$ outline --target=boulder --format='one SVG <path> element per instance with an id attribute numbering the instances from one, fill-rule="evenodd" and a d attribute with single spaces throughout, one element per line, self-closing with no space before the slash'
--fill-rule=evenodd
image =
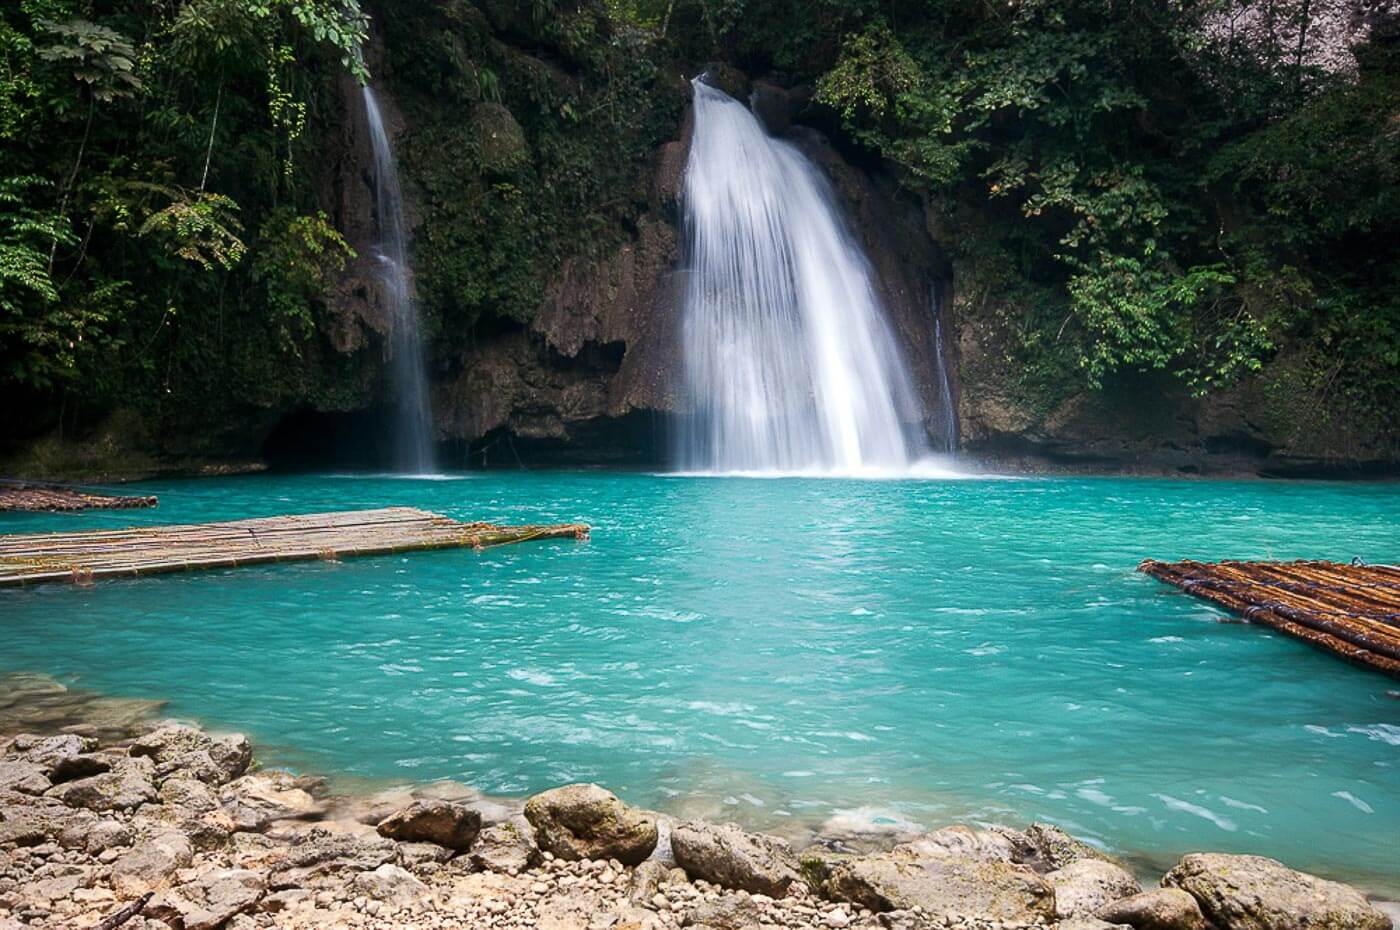
<path id="1" fill-rule="evenodd" d="M 258 872 L 239 869 L 217 869 L 200 875 L 196 880 L 158 894 L 145 909 L 149 915 L 186 930 L 214 930 L 229 921 L 236 915 L 252 909 L 264 895 L 267 888 L 265 876 Z"/>
<path id="2" fill-rule="evenodd" d="M 176 870 L 188 867 L 192 861 L 193 849 L 188 839 L 179 833 L 169 832 L 149 837 L 113 862 L 111 877 L 112 887 L 119 897 L 125 899 L 135 898 L 148 891 L 158 890 L 172 881 Z"/>
<path id="3" fill-rule="evenodd" d="M 490 101 L 481 101 L 474 105 L 470 114 L 469 123 L 474 138 L 481 167 L 485 173 L 495 175 L 509 175 L 528 163 L 529 155 L 528 144 L 523 130 L 509 109 L 501 103 Z"/>
<path id="4" fill-rule="evenodd" d="M 235 734 L 213 737 L 196 728 L 178 724 L 168 724 L 152 731 L 134 741 L 129 750 L 132 756 L 149 757 L 155 762 L 162 776 L 181 770 L 200 780 L 213 785 L 222 785 L 243 774 L 252 761 L 252 747 L 244 735 Z"/>
<path id="5" fill-rule="evenodd" d="M 85 833 L 83 848 L 90 855 L 97 855 L 109 849 L 131 845 L 136 835 L 131 827 L 122 821 L 111 819 L 96 821 Z"/>
<path id="6" fill-rule="evenodd" d="M 628 887 L 628 899 L 634 903 L 645 906 L 660 890 L 663 884 L 668 882 L 670 868 L 666 864 L 654 859 L 649 859 L 637 866 L 633 872 Z"/>
<path id="7" fill-rule="evenodd" d="M 1107 904 L 1099 909 L 1096 917 L 1111 924 L 1126 924 L 1137 930 L 1208 930 L 1208 925 L 1196 901 L 1190 894 L 1177 888 L 1156 888 Z"/>
<path id="8" fill-rule="evenodd" d="M 434 843 L 420 842 L 399 843 L 400 859 L 404 867 L 410 870 L 423 869 L 445 863 L 453 857 L 454 851 Z"/>
<path id="9" fill-rule="evenodd" d="M 471 845 L 481 830 L 481 817 L 479 812 L 463 805 L 443 800 L 421 800 L 391 814 L 378 824 L 377 829 L 381 836 L 405 842 L 430 842 L 458 851 L 466 851 Z"/>
<path id="10" fill-rule="evenodd" d="M 790 846 L 783 840 L 762 834 L 748 833 L 731 824 L 716 825 L 694 819 L 675 826 L 671 832 L 671 845 L 676 862 L 689 876 L 729 888 L 783 898 L 792 883 L 800 879 L 798 861 Z"/>
<path id="11" fill-rule="evenodd" d="M 1081 859 L 1047 874 L 1045 878 L 1055 890 L 1056 914 L 1062 919 L 1079 916 L 1094 916 L 1107 904 L 1138 894 L 1143 890 L 1134 876 L 1115 864 L 1097 859 Z"/>
<path id="12" fill-rule="evenodd" d="M 1183 889 L 1195 898 L 1205 917 L 1221 930 L 1377 930 L 1392 930 L 1391 921 L 1354 888 L 1294 870 L 1266 857 L 1207 853 L 1187 854 L 1162 880 L 1163 886 Z"/>
<path id="13" fill-rule="evenodd" d="M 528 822 L 521 816 L 505 822 L 488 827 L 479 834 L 472 848 L 471 860 L 479 869 L 501 873 L 521 872 L 539 862 L 540 852 Z"/>
<path id="14" fill-rule="evenodd" d="M 750 97 L 751 108 L 755 116 L 772 135 L 781 135 L 790 127 L 795 106 L 790 94 L 787 90 L 777 85 L 763 81 L 754 81 Z"/>
<path id="15" fill-rule="evenodd" d="M 1057 926 L 1057 930 L 1136 930 L 1129 924 L 1115 924 L 1094 917 L 1078 916 L 1061 921 Z"/>
<path id="16" fill-rule="evenodd" d="M 1030 923 L 1054 920 L 1054 890 L 1045 880 L 1023 865 L 993 860 L 982 861 L 953 855 L 929 855 L 904 844 L 885 853 L 838 861 L 831 865 L 822 889 L 834 900 L 847 901 L 878 911 L 921 909 L 935 918 L 971 918 L 977 920 Z"/>
<path id="17" fill-rule="evenodd" d="M 615 858 L 627 865 L 636 865 L 648 857 L 657 844 L 658 830 L 655 818 L 626 805 L 610 792 L 594 784 L 576 784 L 550 790 L 531 797 L 525 804 L 525 816 L 534 830 L 538 847 L 566 860 Z"/>
<path id="18" fill-rule="evenodd" d="M 396 910 L 420 900 L 429 894 L 428 886 L 402 867 L 386 863 L 372 871 L 358 874 L 351 883 L 352 892 L 386 904 L 392 909 Z"/>
<path id="19" fill-rule="evenodd" d="M 1018 862 L 1018 846 L 1007 833 L 990 830 L 979 830 L 960 825 L 955 825 L 923 834 L 905 844 L 907 848 L 925 857 L 948 856 L 983 862 Z"/>
<path id="20" fill-rule="evenodd" d="M 285 771 L 272 770 L 246 774 L 225 785 L 219 795 L 220 803 L 232 819 L 237 830 L 260 832 L 277 820 L 293 817 L 309 817 L 322 814 L 322 807 L 304 787 L 304 780 Z"/>
<path id="21" fill-rule="evenodd" d="M 151 760 L 144 758 L 118 758 L 109 771 L 57 785 L 47 791 L 46 796 L 56 798 L 66 805 L 97 811 L 128 810 L 155 801 L 158 795 L 155 785 L 156 769 Z"/>

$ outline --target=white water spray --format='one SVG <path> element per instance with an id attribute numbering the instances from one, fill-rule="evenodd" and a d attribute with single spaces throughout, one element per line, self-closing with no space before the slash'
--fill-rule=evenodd
<path id="1" fill-rule="evenodd" d="M 365 85 L 363 95 L 373 152 L 378 240 L 375 253 L 392 320 L 392 374 L 397 395 L 394 446 L 395 466 L 399 471 L 414 474 L 426 474 L 435 471 L 431 438 L 431 410 L 428 395 L 419 318 L 412 292 L 402 197 L 394 155 L 376 98 L 371 88 Z"/>
<path id="2" fill-rule="evenodd" d="M 744 105 L 697 78 L 694 85 L 694 130 L 684 181 L 685 224 L 690 263 L 683 328 L 684 380 L 694 410 L 680 440 L 679 463 L 688 471 L 865 473 L 906 471 L 925 452 L 918 405 L 906 369 L 884 318 L 868 262 L 844 224 L 828 180 L 793 144 L 771 137 Z"/>

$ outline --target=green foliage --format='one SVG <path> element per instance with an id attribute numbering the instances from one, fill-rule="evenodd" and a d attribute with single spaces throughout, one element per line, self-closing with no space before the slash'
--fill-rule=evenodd
<path id="1" fill-rule="evenodd" d="M 88 88 L 93 97 L 104 102 L 131 97 L 142 88 L 142 82 L 135 72 L 136 52 L 128 39 L 113 29 L 75 18 L 67 23 L 47 26 L 47 31 L 58 40 L 39 52 L 41 59 L 69 66 L 73 77 Z"/>
<path id="2" fill-rule="evenodd" d="M 242 227 L 236 216 L 238 205 L 231 198 L 218 194 L 160 188 L 161 192 L 171 198 L 168 205 L 154 212 L 142 223 L 137 232 L 138 236 L 152 236 L 160 240 L 168 253 L 195 264 L 206 271 L 233 269 L 242 259 L 246 248 L 240 237 Z"/>
<path id="3" fill-rule="evenodd" d="M 279 331 L 281 347 L 295 354 L 300 354 L 298 346 L 313 334 L 315 319 L 313 311 L 329 290 L 336 276 L 356 254 L 322 211 L 309 215 L 299 215 L 283 207 L 267 218 L 260 233 L 252 270 L 253 278 L 265 288 L 268 305 Z"/>

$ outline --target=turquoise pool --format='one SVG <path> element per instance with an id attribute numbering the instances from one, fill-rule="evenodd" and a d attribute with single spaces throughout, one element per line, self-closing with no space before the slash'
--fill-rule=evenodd
<path id="1" fill-rule="evenodd" d="M 1184 850 L 1215 849 L 1265 854 L 1396 897 L 1400 888 L 1400 684 L 1259 628 L 1223 622 L 1217 610 L 1132 571 L 1140 558 L 1323 557 L 1400 561 L 1400 488 L 1394 485 L 1093 479 L 865 481 L 678 477 L 601 473 L 491 473 L 438 481 L 346 476 L 271 476 L 144 483 L 163 498 L 159 511 L 0 517 L 0 532 L 195 521 L 386 504 L 413 504 L 470 520 L 592 522 L 592 541 L 530 544 L 478 553 L 456 551 L 0 592 L 0 671 L 35 670 L 104 693 L 168 699 L 170 713 L 247 732 L 282 764 L 380 782 L 462 779 L 490 793 L 522 794 L 565 781 L 598 780 L 634 802 L 768 826 L 939 825 L 960 820 L 1051 821 L 1142 861 L 1166 865 Z"/>

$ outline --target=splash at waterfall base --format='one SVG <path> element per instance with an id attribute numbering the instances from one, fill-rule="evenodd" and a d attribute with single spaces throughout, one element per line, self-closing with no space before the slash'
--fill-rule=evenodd
<path id="1" fill-rule="evenodd" d="M 1125 865 L 1051 825 L 950 827 L 919 834 L 827 834 L 800 852 L 783 839 L 701 819 L 682 820 L 632 807 L 596 784 L 566 785 L 521 799 L 491 798 L 451 781 L 357 795 L 331 792 L 321 779 L 253 766 L 253 748 L 242 735 L 211 735 L 190 724 L 142 719 L 140 708 L 125 708 L 127 723 L 113 727 L 113 701 L 65 691 L 37 679 L 12 680 L 28 698 L 42 697 L 50 720 L 79 705 L 95 716 L 83 724 L 69 718 L 61 736 L 32 732 L 0 738 L 0 768 L 14 787 L 0 794 L 0 927 L 127 926 L 144 930 L 387 928 L 434 930 L 445 927 L 670 930 L 677 927 L 1022 930 L 1110 930 L 1124 925 L 1169 930 L 1243 930 L 1313 927 L 1390 930 L 1392 919 L 1357 890 L 1258 857 L 1189 853 L 1148 892 Z M 22 700 L 7 707 L 10 725 L 27 707 Z"/>

